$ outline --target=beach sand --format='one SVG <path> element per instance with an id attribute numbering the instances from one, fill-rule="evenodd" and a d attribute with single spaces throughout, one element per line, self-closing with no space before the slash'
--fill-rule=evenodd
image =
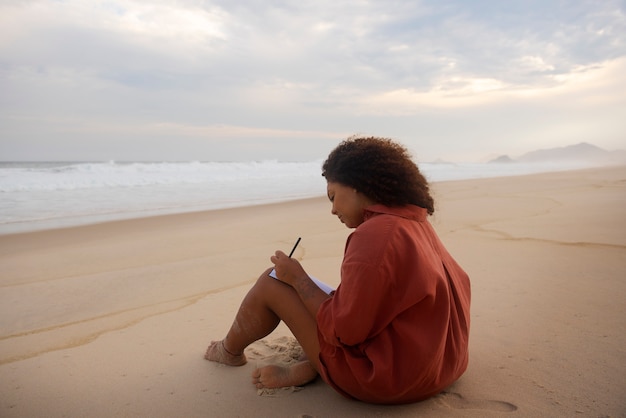
<path id="1" fill-rule="evenodd" d="M 412 416 L 445 417 L 626 417 L 626 166 L 514 177 L 434 183 L 432 187 L 438 207 L 431 221 L 447 247 L 471 277 L 473 290 L 470 365 L 464 376 L 442 394 L 421 403 L 398 406 L 371 405 L 343 398 L 319 379 L 305 387 L 258 392 L 251 383 L 250 374 L 256 366 L 273 362 L 289 363 L 299 352 L 285 326 L 247 349 L 249 364 L 235 369 L 203 360 L 203 354 L 210 340 L 223 338 L 245 293 L 269 263 L 269 257 L 277 248 L 288 252 L 299 235 L 303 238 L 295 254 L 310 274 L 336 286 L 345 239 L 350 232 L 331 213 L 325 197 L 261 206 L 139 219 L 56 230 L 0 236 L 0 417 L 86 417 L 136 416 L 167 417 L 329 417 Z"/>

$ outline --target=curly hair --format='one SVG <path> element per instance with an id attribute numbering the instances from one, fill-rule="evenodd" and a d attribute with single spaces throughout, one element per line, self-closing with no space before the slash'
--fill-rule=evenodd
<path id="1" fill-rule="evenodd" d="M 430 193 L 428 183 L 404 146 L 386 138 L 352 136 L 339 144 L 329 155 L 322 167 L 322 174 L 327 181 L 339 183 L 354 188 L 376 202 L 390 206 L 402 206 L 408 204 L 412 204 L 426 209 L 429 215 L 434 213 L 434 201 Z"/>

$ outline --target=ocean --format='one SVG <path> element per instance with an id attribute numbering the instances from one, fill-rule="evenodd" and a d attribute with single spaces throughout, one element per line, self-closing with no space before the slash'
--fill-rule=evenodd
<path id="1" fill-rule="evenodd" d="M 241 162 L 0 162 L 0 234 L 14 233 L 88 224 L 106 221 L 167 214 L 264 204 L 326 195 L 325 179 L 321 175 L 322 160 L 304 162 L 257 161 Z M 580 163 L 562 164 L 542 163 L 419 163 L 420 168 L 430 182 L 506 176 L 584 168 Z"/>

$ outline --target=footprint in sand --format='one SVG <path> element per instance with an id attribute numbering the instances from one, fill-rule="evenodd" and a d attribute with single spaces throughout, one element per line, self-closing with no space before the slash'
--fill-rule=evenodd
<path id="1" fill-rule="evenodd" d="M 493 400 L 472 400 L 464 398 L 461 394 L 452 392 L 444 392 L 437 397 L 440 402 L 449 407 L 455 409 L 464 409 L 485 410 L 503 412 L 512 412 L 518 410 L 517 406 L 509 402 Z"/>

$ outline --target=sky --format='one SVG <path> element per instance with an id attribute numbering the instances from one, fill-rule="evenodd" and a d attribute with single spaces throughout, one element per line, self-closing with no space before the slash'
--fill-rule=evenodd
<path id="1" fill-rule="evenodd" d="M 404 144 L 418 161 L 480 161 L 504 154 L 514 157 L 529 151 L 588 142 L 607 150 L 626 149 L 626 1 L 606 0 L 369 0 L 164 0 L 158 1 L 102 0 L 0 0 L 0 161 L 231 161 L 254 160 L 306 161 L 324 158 L 340 141 L 352 135 L 373 135 L 391 138 Z"/>

